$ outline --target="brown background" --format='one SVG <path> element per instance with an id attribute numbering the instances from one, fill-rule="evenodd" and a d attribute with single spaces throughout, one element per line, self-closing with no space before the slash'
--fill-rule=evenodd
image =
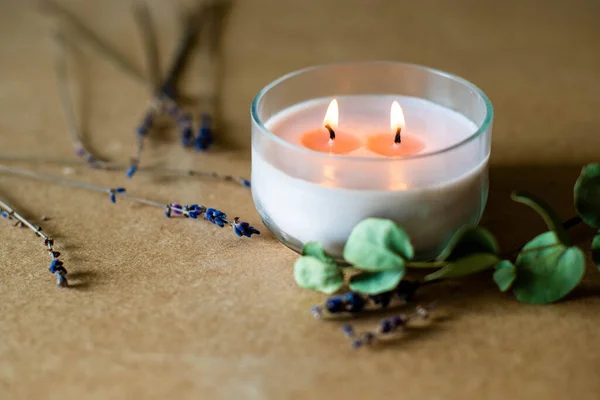
<path id="1" fill-rule="evenodd" d="M 161 210 L 122 201 L 113 206 L 105 195 L 0 174 L 0 196 L 37 222 L 45 214 L 44 230 L 54 236 L 70 273 L 73 290 L 58 290 L 47 270 L 48 258 L 40 241 L 29 231 L 0 224 L 0 398 L 78 399 L 83 398 L 385 398 L 422 399 L 598 399 L 600 391 L 599 315 L 600 311 L 600 273 L 590 266 L 584 284 L 563 302 L 549 306 L 527 306 L 497 291 L 488 275 L 462 283 L 456 295 L 448 297 L 449 287 L 426 291 L 423 300 L 442 299 L 436 322 L 372 350 L 351 351 L 340 330 L 340 322 L 313 321 L 307 310 L 325 297 L 296 288 L 292 274 L 293 255 L 267 232 L 249 241 L 200 221 L 163 218 Z M 511 188 L 524 188 L 546 197 L 566 218 L 572 213 L 571 188 L 582 163 L 597 160 L 600 149 L 599 1 L 365 0 L 238 0 L 224 42 L 223 112 L 226 124 L 220 147 L 205 155 L 181 150 L 173 130 L 154 137 L 143 160 L 148 165 L 203 168 L 249 176 L 249 103 L 260 88 L 284 73 L 318 63 L 362 59 L 390 59 L 425 64 L 463 76 L 484 89 L 495 106 L 490 200 L 483 224 L 496 232 L 504 248 L 514 247 L 544 228 L 534 213 L 507 200 Z M 61 175 L 74 158 L 60 106 L 51 62 L 50 19 L 42 16 L 33 1 L 0 1 L 0 152 L 56 162 L 10 162 L 18 166 Z M 77 63 L 85 81 L 73 79 L 73 92 L 85 101 L 79 111 L 89 145 L 107 159 L 126 162 L 134 147 L 133 129 L 149 98 L 146 89 L 84 46 L 68 60 Z M 130 182 L 120 173 L 95 172 L 74 163 L 72 178 L 109 186 L 126 185 L 129 192 L 161 201 L 215 205 L 262 228 L 247 190 L 194 178 L 175 178 L 142 172 Z M 143 71 L 141 44 L 132 20 L 130 1 L 65 1 L 61 2 Z M 158 22 L 164 64 L 176 37 L 176 7 L 167 1 L 151 0 L 152 12 Z M 185 91 L 197 95 L 202 70 L 191 69 Z M 360 328 L 372 327 L 384 312 L 357 320 Z"/>

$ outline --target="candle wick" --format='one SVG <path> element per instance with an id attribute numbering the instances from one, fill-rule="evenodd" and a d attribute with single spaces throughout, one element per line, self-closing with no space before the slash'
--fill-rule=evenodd
<path id="1" fill-rule="evenodd" d="M 396 133 L 394 141 L 395 144 L 400 144 L 401 142 L 401 127 L 398 127 L 396 131 Z"/>
<path id="2" fill-rule="evenodd" d="M 330 141 L 336 140 L 335 139 L 335 133 L 331 126 L 328 124 L 326 124 L 325 127 L 329 132 L 330 136 Z"/>

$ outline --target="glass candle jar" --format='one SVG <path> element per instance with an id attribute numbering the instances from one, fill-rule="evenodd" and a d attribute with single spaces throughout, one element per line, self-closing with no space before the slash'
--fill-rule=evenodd
<path id="1" fill-rule="evenodd" d="M 354 226 L 366 217 L 390 218 L 405 229 L 410 236 L 418 259 L 428 259 L 437 256 L 458 229 L 466 225 L 475 225 L 479 222 L 486 203 L 488 189 L 487 167 L 490 150 L 493 115 L 492 105 L 484 93 L 468 81 L 444 72 L 421 66 L 394 62 L 358 62 L 312 67 L 292 73 L 278 79 L 259 92 L 251 106 L 252 130 L 252 194 L 257 209 L 264 223 L 283 244 L 298 252 L 308 241 L 319 241 L 335 258 L 341 258 L 344 244 Z M 346 154 L 337 154 L 313 150 L 303 145 L 303 135 L 316 129 L 323 129 L 323 118 L 329 102 L 335 98 L 339 104 L 339 124 L 335 127 L 361 141 L 360 147 Z M 406 123 L 401 129 L 406 138 L 423 144 L 416 154 L 391 157 L 372 151 L 369 146 L 389 134 L 390 146 L 403 146 L 394 142 L 394 133 L 390 123 L 390 105 L 396 101 L 402 108 Z"/>

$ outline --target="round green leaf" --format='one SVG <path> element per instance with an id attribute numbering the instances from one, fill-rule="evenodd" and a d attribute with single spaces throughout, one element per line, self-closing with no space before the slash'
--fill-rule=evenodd
<path id="1" fill-rule="evenodd" d="M 439 279 L 443 279 L 456 278 L 473 274 L 492 267 L 499 261 L 498 255 L 487 253 L 478 253 L 476 254 L 471 254 L 465 257 L 450 262 L 445 266 L 439 270 L 430 274 L 426 275 L 424 279 L 427 281 Z"/>
<path id="2" fill-rule="evenodd" d="M 343 285 L 344 281 L 343 274 L 335 263 L 324 262 L 313 256 L 302 256 L 296 260 L 294 267 L 294 276 L 297 283 L 300 287 L 330 294 L 336 292 Z"/>
<path id="3" fill-rule="evenodd" d="M 508 260 L 502 260 L 494 266 L 496 270 L 494 273 L 493 278 L 501 292 L 507 291 L 512 285 L 516 277 L 516 269 L 513 263 Z"/>
<path id="4" fill-rule="evenodd" d="M 334 260 L 329 256 L 328 256 L 320 242 L 313 241 L 305 244 L 302 251 L 302 255 L 307 256 L 311 256 L 316 258 L 324 262 L 334 263 Z"/>
<path id="5" fill-rule="evenodd" d="M 348 239 L 344 248 L 344 256 L 345 260 L 354 265 L 355 268 L 368 271 L 379 271 L 404 269 L 405 261 L 414 258 L 414 251 L 407 234 L 398 226 L 392 221 L 384 219 L 370 218 L 362 221 L 353 229 Z"/>
<path id="6" fill-rule="evenodd" d="M 511 198 L 515 201 L 527 205 L 537 212 L 543 219 L 548 227 L 549 230 L 555 232 L 560 242 L 567 246 L 571 245 L 571 237 L 563 227 L 561 219 L 558 215 L 545 201 L 538 197 L 523 191 L 517 191 L 512 193 Z"/>
<path id="7" fill-rule="evenodd" d="M 351 290 L 365 294 L 377 294 L 394 289 L 399 283 L 404 275 L 404 269 L 400 270 L 392 270 L 377 272 L 364 272 L 352 277 L 349 285 Z"/>
<path id="8" fill-rule="evenodd" d="M 487 253 L 498 254 L 499 250 L 499 247 L 493 234 L 484 228 L 478 227 L 464 227 L 455 233 L 446 247 L 438 257 L 437 260 L 446 260 L 450 261 L 458 259 L 474 253 Z"/>
<path id="9" fill-rule="evenodd" d="M 600 268 L 600 233 L 593 238 L 592 245 L 592 258 L 597 267 Z"/>
<path id="10" fill-rule="evenodd" d="M 580 176 L 576 182 L 574 188 L 575 206 L 583 221 L 596 229 L 600 229 L 600 163 L 586 165 L 582 171 Z"/>
<path id="11" fill-rule="evenodd" d="M 518 300 L 528 303 L 537 304 L 543 304 L 555 302 L 569 293 L 578 285 L 582 278 L 585 270 L 585 258 L 583 252 L 577 247 L 568 247 L 561 243 L 554 232 L 546 232 L 536 237 L 525 245 L 516 260 L 517 277 L 513 285 L 513 290 Z"/>

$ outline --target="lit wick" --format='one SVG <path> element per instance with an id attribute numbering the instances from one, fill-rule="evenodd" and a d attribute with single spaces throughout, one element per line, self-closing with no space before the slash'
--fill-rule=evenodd
<path id="1" fill-rule="evenodd" d="M 328 124 L 326 124 L 325 127 L 329 132 L 330 137 L 330 141 L 336 140 L 335 139 L 335 133 L 332 127 Z"/>
<path id="2" fill-rule="evenodd" d="M 402 128 L 405 124 L 404 116 L 401 107 L 397 101 L 393 101 L 390 112 L 390 127 L 396 131 L 394 141 L 395 146 L 401 143 L 401 134 Z"/>
<path id="3" fill-rule="evenodd" d="M 394 141 L 395 144 L 400 144 L 401 142 L 401 127 L 397 127 L 397 128 Z"/>
<path id="4" fill-rule="evenodd" d="M 336 137 L 335 133 L 334 128 L 337 128 L 339 119 L 339 109 L 337 100 L 333 99 L 329 104 L 325 117 L 323 121 L 324 126 L 329 132 L 329 145 L 331 146 L 334 142 Z"/>

